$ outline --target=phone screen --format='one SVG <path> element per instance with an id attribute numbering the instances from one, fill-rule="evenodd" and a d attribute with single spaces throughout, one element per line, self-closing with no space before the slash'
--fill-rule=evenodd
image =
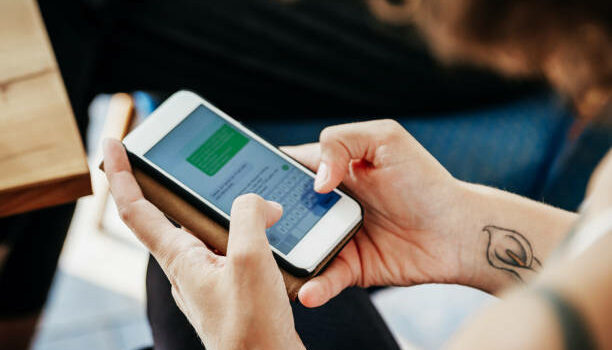
<path id="1" fill-rule="evenodd" d="M 200 105 L 147 152 L 144 156 L 224 212 L 229 215 L 233 200 L 241 194 L 255 193 L 268 200 L 273 200 L 282 204 L 284 210 L 282 218 L 273 226 L 267 230 L 268 241 L 286 256 L 297 244 L 340 198 L 337 193 L 319 194 L 312 189 L 314 179 L 229 123 L 204 105 Z"/>

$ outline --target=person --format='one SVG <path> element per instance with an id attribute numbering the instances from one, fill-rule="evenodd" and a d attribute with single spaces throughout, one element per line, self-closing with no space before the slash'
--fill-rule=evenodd
<path id="1" fill-rule="evenodd" d="M 415 115 L 426 116 L 506 103 L 532 95 L 541 90 L 541 84 L 533 79 L 509 81 L 485 70 L 468 67 L 443 67 L 436 63 L 418 38 L 404 28 L 396 28 L 376 20 L 362 2 L 351 0 L 310 0 L 289 5 L 275 0 L 175 1 L 97 0 L 37 0 L 39 5 L 82 137 L 87 141 L 88 105 L 97 94 L 121 91 L 145 90 L 164 97 L 184 87 L 198 92 L 232 115 L 252 125 L 297 119 L 317 124 L 329 124 L 329 118 L 352 119 L 359 115 L 402 115 L 407 121 Z M 0 249 L 9 252 L 0 269 L 0 348 L 26 348 L 46 300 L 74 208 L 74 203 L 0 219 Z M 25 331 L 16 332 L 17 324 Z M 276 131 L 277 135 L 294 133 Z"/>
<path id="2" fill-rule="evenodd" d="M 612 272 L 612 152 L 607 155 L 594 172 L 580 213 L 572 213 L 492 188 L 460 181 L 452 177 L 412 136 L 393 120 L 381 120 L 335 126 L 322 130 L 319 143 L 286 148 L 286 152 L 317 172 L 315 190 L 326 193 L 342 183 L 365 205 L 365 225 L 325 271 L 305 284 L 298 293 L 300 304 L 312 308 L 335 302 L 334 297 L 350 286 L 414 285 L 424 283 L 455 283 L 474 287 L 502 297 L 502 301 L 488 307 L 450 341 L 448 348 L 565 348 L 572 349 L 611 348 Z M 108 178 L 122 218 L 149 248 L 171 284 L 172 296 L 207 349 L 255 348 L 276 349 L 323 348 L 311 343 L 311 333 L 297 327 L 299 308 L 291 307 L 266 239 L 265 229 L 280 218 L 283 209 L 251 193 L 237 198 L 232 208 L 227 257 L 216 255 L 194 236 L 170 224 L 154 206 L 144 199 L 130 171 L 130 166 L 119 141 L 109 140 L 104 144 Z M 508 1 L 493 6 L 484 1 L 466 0 L 438 12 L 445 1 L 416 2 L 406 11 L 426 19 L 420 24 L 435 50 L 453 57 L 468 57 L 515 74 L 543 72 L 556 87 L 571 97 L 582 118 L 609 121 L 612 71 L 608 4 L 597 1 L 564 1 L 555 13 L 550 6 L 523 1 Z M 374 327 L 368 335 L 373 341 L 353 348 L 395 348 Z M 372 0 L 371 5 L 380 16 L 395 15 L 399 6 Z M 360 332 L 359 319 L 353 319 L 353 332 Z M 340 327 L 324 330 L 328 334 L 346 331 Z M 547 11 L 546 21 L 530 22 Z M 526 23 L 533 25 L 527 30 L 518 30 Z"/>
<path id="3" fill-rule="evenodd" d="M 606 58 L 611 57 L 605 53 L 606 49 L 611 47 L 607 43 L 608 37 L 604 29 L 607 22 L 603 20 L 604 26 L 601 25 L 601 19 L 611 12 L 606 6 L 605 2 L 589 1 L 585 2 L 569 1 L 565 1 L 560 4 L 555 2 L 554 6 L 561 6 L 564 11 L 559 11 L 551 10 L 551 4 L 547 3 L 542 5 L 539 11 L 531 11 L 534 10 L 527 5 L 530 2 L 520 1 L 514 2 L 504 2 L 504 5 L 497 8 L 490 6 L 484 7 L 483 2 L 456 2 L 456 5 L 447 8 L 454 10 L 452 11 L 422 12 L 427 15 L 422 18 L 431 18 L 436 14 L 448 15 L 449 18 L 435 18 L 429 22 L 423 20 L 422 29 L 429 23 L 432 31 L 436 28 L 435 23 L 439 23 L 439 21 L 447 21 L 445 26 L 437 27 L 444 30 L 444 31 L 427 34 L 431 40 L 439 40 L 443 42 L 449 38 L 455 38 L 459 34 L 464 34 L 463 41 L 459 43 L 455 42 L 448 45 L 443 44 L 439 45 L 434 45 L 434 49 L 441 51 L 448 50 L 450 48 L 458 49 L 459 48 L 468 48 L 467 51 L 468 56 L 475 53 L 479 53 L 478 57 L 465 57 L 471 59 L 477 59 L 484 63 L 491 65 L 503 63 L 505 71 L 511 71 L 516 68 L 521 73 L 530 72 L 543 73 L 558 87 L 563 91 L 567 91 L 570 96 L 575 99 L 575 104 L 584 116 L 591 115 L 597 111 L 601 110 L 601 105 L 605 103 L 609 95 L 606 91 L 606 87 L 609 81 L 609 65 L 606 64 Z M 143 20 L 143 18 L 155 18 L 150 16 L 140 16 L 147 13 L 151 14 L 164 15 L 164 18 L 172 18 L 173 16 L 167 16 L 175 6 L 163 8 L 163 11 L 156 12 L 151 10 L 148 5 L 143 5 L 138 2 L 130 2 L 127 7 L 144 10 L 149 10 L 149 12 L 145 11 L 140 12 L 136 11 L 129 11 L 121 12 L 122 14 L 110 33 L 105 31 L 101 31 L 105 37 L 111 37 L 110 43 L 103 47 L 107 50 L 102 50 L 102 52 L 116 52 L 120 51 L 124 53 L 121 57 L 110 60 L 110 64 L 106 65 L 105 69 L 102 69 L 96 72 L 98 76 L 102 76 L 106 79 L 97 79 L 95 85 L 99 83 L 108 83 L 105 88 L 115 88 L 120 85 L 116 80 L 121 79 L 132 78 L 135 82 L 130 82 L 127 86 L 140 86 L 146 83 L 149 84 L 154 80 L 153 86 L 162 86 L 170 88 L 175 85 L 196 84 L 203 84 L 207 81 L 219 81 L 224 79 L 202 79 L 201 76 L 217 76 L 222 74 L 212 74 L 218 72 L 221 67 L 227 68 L 226 66 L 217 64 L 219 60 L 210 60 L 214 64 L 199 64 L 200 67 L 214 67 L 214 71 L 210 70 L 206 70 L 197 74 L 184 74 L 180 75 L 174 74 L 174 72 L 164 75 L 167 70 L 159 72 L 165 79 L 157 78 L 152 72 L 155 70 L 148 71 L 145 69 L 129 69 L 135 67 L 144 65 L 151 60 L 153 55 L 148 54 L 146 55 L 142 54 L 147 50 L 142 50 L 135 52 L 130 51 L 135 47 L 139 47 L 151 43 L 151 47 L 154 40 L 142 40 L 142 38 L 147 38 L 152 34 L 161 41 L 161 46 L 166 47 L 171 55 L 166 55 L 165 59 L 170 59 L 170 57 L 180 57 L 187 56 L 194 57 L 199 57 L 198 64 L 203 59 L 207 60 L 214 56 L 214 55 L 207 51 L 214 51 L 215 48 L 224 47 L 217 45 L 212 45 L 220 43 L 213 43 L 209 45 L 194 45 L 194 40 L 190 40 L 195 36 L 182 36 L 188 38 L 179 42 L 183 44 L 169 45 L 168 43 L 173 41 L 167 38 L 175 38 L 174 33 L 180 29 L 184 30 L 180 23 L 184 18 L 176 16 L 173 19 L 181 19 L 178 21 L 167 21 L 174 24 L 163 27 L 164 21 L 150 21 L 156 24 L 152 26 L 143 26 L 143 28 L 149 28 L 148 30 L 136 30 L 125 34 L 131 39 L 126 41 L 112 40 L 117 37 L 112 34 L 118 34 L 127 28 L 139 28 L 139 24 L 147 24 L 147 20 Z M 300 81 L 308 83 L 309 89 L 302 89 L 299 91 L 310 91 L 314 90 L 333 91 L 338 94 L 332 95 L 344 102 L 333 106 L 325 105 L 327 104 L 312 103 L 312 101 L 320 101 L 324 100 L 325 94 L 313 94 L 308 96 L 315 97 L 308 99 L 304 99 L 296 102 L 305 101 L 301 103 L 302 109 L 302 114 L 306 114 L 313 111 L 305 109 L 311 106 L 320 106 L 321 110 L 317 110 L 318 113 L 324 114 L 337 113 L 341 112 L 346 113 L 357 113 L 361 112 L 366 113 L 369 106 L 365 106 L 358 101 L 371 101 L 368 99 L 361 98 L 360 95 L 353 90 L 347 90 L 346 87 L 350 87 L 352 83 L 352 79 L 346 79 L 345 75 L 341 75 L 342 81 L 346 80 L 346 84 L 342 85 L 333 85 L 334 89 L 326 89 L 332 84 L 321 84 L 311 79 L 303 79 L 308 77 L 308 73 L 300 76 Z M 82 85 L 74 82 L 79 82 L 79 78 L 87 75 L 82 72 L 88 72 L 88 66 L 82 67 L 80 62 L 90 62 L 90 60 L 76 59 L 72 60 L 63 58 L 68 55 L 71 59 L 70 54 L 66 54 L 70 50 L 57 50 L 62 44 L 61 40 L 57 40 L 57 36 L 58 28 L 65 29 L 73 22 L 61 20 L 61 25 L 50 26 L 50 33 L 60 61 L 60 65 L 65 76 L 69 91 L 71 95 L 71 99 L 74 101 L 76 96 L 87 94 L 88 95 L 92 93 L 91 87 L 82 89 Z M 540 261 L 540 263 L 547 264 L 544 258 L 549 252 L 542 246 L 542 242 L 537 241 L 536 237 L 532 237 L 516 228 L 503 226 L 498 223 L 489 223 L 487 225 L 493 225 L 497 228 L 514 231 L 519 234 L 531 240 L 535 239 L 536 241 L 528 241 L 533 245 L 532 248 L 536 249 L 534 257 L 538 260 L 530 259 L 534 261 Z M 212 86 L 208 85 L 203 86 L 203 90 L 209 93 L 214 93 L 220 90 L 221 99 L 225 98 L 222 103 L 229 107 L 233 106 L 236 102 L 242 101 L 242 99 L 236 99 L 231 92 L 237 87 L 230 84 L 226 84 L 218 87 L 213 84 Z M 375 11 L 382 18 L 396 20 L 395 14 L 400 13 L 398 5 L 391 5 L 377 0 L 373 0 L 369 2 Z M 257 91 L 262 91 L 259 97 L 272 96 L 276 100 L 286 100 L 277 98 L 273 93 L 269 93 L 270 89 L 263 89 L 263 87 L 269 88 L 278 85 L 279 80 L 285 82 L 292 80 L 295 76 L 289 74 L 280 78 L 266 80 L 266 84 L 259 84 Z M 528 30 L 518 31 L 523 34 L 518 40 L 516 36 L 510 34 L 516 31 L 518 25 L 520 29 L 521 21 L 514 21 L 515 26 L 498 26 L 497 23 L 513 23 L 508 19 L 513 15 L 515 20 L 525 14 L 530 14 L 531 17 L 523 17 L 529 23 L 529 26 L 524 26 Z M 53 14 L 56 14 L 55 18 L 62 18 L 66 14 L 61 11 L 61 7 L 55 7 L 50 2 L 46 4 L 41 3 L 43 10 L 43 14 L 48 22 L 50 17 L 52 23 Z M 311 306 L 317 302 L 322 302 L 334 293 L 321 294 L 309 292 L 306 286 L 300 298 L 305 300 L 304 303 L 308 305 L 308 296 L 315 298 Z M 198 312 L 203 309 L 193 306 L 195 299 L 190 299 L 188 303 L 184 303 L 189 307 L 184 307 L 188 315 L 192 314 L 188 317 L 194 322 L 198 322 L 200 316 L 203 316 Z M 479 89 L 470 89 L 474 86 L 471 84 L 457 84 L 469 90 L 479 90 L 483 93 L 491 94 L 501 96 L 505 94 L 498 90 L 493 92 L 489 89 L 485 88 Z M 252 64 L 253 60 L 246 60 L 239 62 L 241 67 L 265 69 L 266 65 L 261 65 L 261 62 L 256 62 L 260 64 Z M 380 96 L 386 96 L 394 91 L 401 91 L 402 81 L 400 80 L 398 84 L 394 84 L 393 87 L 386 90 Z M 253 104 L 246 101 L 244 106 L 239 106 L 237 115 L 244 115 L 248 114 L 248 110 Z M 263 106 L 261 111 L 255 111 L 259 115 L 264 115 L 271 111 L 263 107 L 275 105 L 272 103 L 258 103 L 257 106 Z M 141 60 L 131 64 L 122 64 L 118 60 L 131 58 L 133 57 L 142 59 L 145 56 L 146 60 Z M 247 92 L 255 90 L 249 88 L 248 82 L 254 79 L 241 79 L 247 83 L 240 87 L 241 91 L 246 93 L 240 95 L 247 95 Z M 422 217 L 414 214 L 415 212 L 410 210 L 412 203 L 404 203 L 405 211 L 416 218 Z M 416 283 L 428 281 L 432 281 L 436 277 L 441 277 L 432 275 L 420 277 L 431 277 L 431 279 L 427 279 L 408 281 L 411 283 Z M 540 28 L 545 28 L 552 22 L 556 27 L 552 30 L 541 30 L 533 29 L 536 24 Z M 109 156 L 116 155 L 118 164 L 121 164 L 121 156 L 113 153 L 114 149 L 112 145 L 109 148 Z M 376 107 L 387 105 L 389 101 L 383 98 L 378 98 Z M 256 303 L 251 304 L 251 301 L 245 304 L 239 305 L 235 305 L 236 308 L 248 305 L 250 309 L 256 307 Z M 425 104 L 432 104 L 433 100 L 425 98 L 417 98 L 416 101 L 425 101 Z M 125 68 L 131 74 L 123 74 L 117 73 L 117 68 Z M 180 329 L 170 327 L 166 327 L 168 332 L 181 333 Z M 482 48 L 491 47 L 492 41 L 497 44 L 495 52 Z M 488 267 L 497 271 L 495 272 L 505 273 L 514 275 L 510 272 L 490 266 Z M 204 24 L 211 23 L 212 26 L 218 25 L 218 22 L 207 20 L 198 21 Z M 71 63 L 75 63 L 75 66 L 84 69 L 79 69 L 65 70 L 66 66 L 71 66 Z M 302 340 L 307 339 L 308 335 L 306 331 L 302 329 L 300 336 Z M 72 35 L 83 35 L 91 31 L 73 31 Z M 570 60 L 566 59 L 576 53 L 586 54 L 587 53 L 590 55 L 580 55 L 576 58 Z M 380 109 L 374 108 L 369 109 L 379 116 L 384 107 Z M 392 95 L 396 97 L 393 101 L 400 101 L 405 100 L 405 96 Z M 205 335 L 203 328 L 204 324 L 196 327 L 201 335 Z M 463 27 L 457 27 L 467 23 L 476 23 L 478 26 L 471 27 L 467 26 Z M 565 43 L 565 45 L 540 45 L 537 43 Z M 436 271 L 434 264 L 431 268 L 423 269 L 423 272 Z M 193 50 L 184 48 L 196 46 L 200 48 L 195 54 Z M 509 40 L 502 42 L 497 42 L 493 39 L 501 37 Z M 526 38 L 531 40 L 527 48 L 522 44 Z M 465 203 L 460 201 L 452 203 L 454 207 L 458 207 Z M 196 17 L 202 12 L 196 11 L 190 11 L 189 13 Z M 81 103 L 76 105 L 83 107 L 85 98 L 77 98 Z M 268 11 L 259 11 L 267 13 L 275 13 L 272 17 L 277 18 L 278 12 Z M 437 97 L 436 94 L 428 90 L 423 96 L 431 95 Z M 466 34 L 482 33 L 484 37 L 472 36 Z M 288 108 L 293 106 L 294 100 L 288 100 L 287 104 Z M 542 51 L 551 52 L 555 52 L 555 55 L 544 55 Z M 497 231 L 493 231 L 491 226 L 487 234 L 493 235 Z M 582 25 L 582 22 L 576 24 L 577 18 L 590 25 Z M 339 298 L 328 301 L 327 305 L 337 302 Z M 138 16 L 130 17 L 128 13 L 138 12 Z M 294 316 L 301 310 L 295 307 L 293 309 Z M 358 319 L 359 315 L 351 315 L 355 317 L 355 324 L 360 323 Z M 79 52 L 89 52 L 85 46 L 84 45 Z M 452 275 L 450 270 L 446 281 L 450 282 Z M 219 316 L 215 322 L 222 324 L 222 317 Z M 231 19 L 233 16 L 217 16 L 219 18 Z M 538 55 L 527 55 L 526 52 L 538 52 Z M 572 39 L 572 41 L 560 41 L 563 37 Z M 506 50 L 505 47 L 509 45 L 516 50 Z M 510 258 L 509 262 L 517 264 L 517 260 Z M 463 89 L 452 89 L 457 93 L 464 91 Z M 553 242 L 557 237 L 553 230 L 550 230 L 555 238 L 552 238 Z M 474 43 L 485 43 L 476 47 L 472 46 Z M 372 333 L 376 333 L 376 327 L 369 329 Z M 461 55 L 454 51 L 452 55 L 448 53 L 448 56 Z M 516 64 L 523 62 L 526 58 L 529 64 Z M 351 70 L 359 66 L 359 64 L 350 66 Z M 521 268 L 519 272 L 523 272 L 532 271 Z M 540 62 L 547 62 L 547 66 L 539 65 Z M 231 76 L 231 69 L 228 69 L 229 74 L 223 74 L 225 76 Z M 318 282 L 313 281 L 315 287 L 309 287 L 317 290 L 316 286 Z M 593 18 L 596 18 L 594 25 L 589 21 Z M 567 62 L 580 63 L 567 66 Z M 436 4 L 442 2 L 432 1 L 427 3 Z M 302 20 L 297 23 L 309 23 L 311 22 Z M 526 280 L 529 280 L 519 273 L 519 277 Z M 545 36 L 554 34 L 557 36 L 552 38 Z M 204 336 L 204 342 L 208 344 L 210 340 L 208 340 Z M 375 87 L 379 84 L 367 84 L 366 85 Z M 85 17 L 80 20 L 87 22 L 88 17 Z M 453 21 L 454 26 L 448 25 L 449 21 Z M 68 45 L 73 45 L 71 40 L 67 40 Z M 251 199 L 253 202 L 261 204 L 258 200 Z M 359 313 L 364 313 L 368 311 L 360 309 Z M 210 12 L 218 15 L 219 11 L 212 11 Z M 349 21 L 347 27 L 354 27 Z M 349 43 L 354 43 L 354 40 L 345 40 Z M 184 62 L 178 62 L 183 64 L 179 65 L 175 64 L 175 66 L 184 66 Z M 126 175 L 129 179 L 128 173 L 124 173 L 119 178 Z M 233 57 L 245 57 L 243 56 L 234 54 Z M 528 260 L 523 259 L 518 259 L 523 263 Z M 383 45 L 386 41 L 382 40 L 385 42 L 380 47 L 386 47 L 391 45 Z M 282 113 L 283 111 L 276 110 L 276 114 Z M 494 14 L 490 16 L 483 16 L 482 14 Z M 467 19 L 478 19 L 478 21 L 465 20 Z M 270 295 L 273 295 L 273 292 L 266 297 L 273 299 Z M 363 84 L 352 84 L 356 86 L 363 86 Z M 559 225 L 560 223 L 553 219 L 555 224 Z M 184 273 L 181 273 L 182 279 L 185 279 Z M 547 21 L 539 20 L 542 18 L 547 18 Z M 581 107 L 583 102 L 586 103 L 584 108 Z M 489 21 L 484 21 L 483 18 L 489 18 Z M 199 300 L 200 303 L 204 303 L 206 300 Z M 539 216 L 536 221 L 543 220 Z M 350 98 L 346 98 L 348 91 L 349 93 Z M 367 343 L 362 343 L 363 346 L 367 347 Z M 471 30 L 456 30 L 469 28 Z M 387 62 L 384 58 L 379 61 Z M 506 277 L 509 278 L 517 279 L 518 277 Z M 473 17 L 466 17 L 469 13 Z M 438 103 L 438 105 L 445 105 L 445 103 Z M 457 266 L 452 264 L 443 266 L 449 266 Z M 350 289 L 344 293 L 351 293 Z M 135 33 L 140 35 L 129 36 Z M 539 249 L 544 249 L 544 252 L 540 252 Z M 226 13 L 232 13 L 231 9 Z M 580 30 L 574 30 L 577 28 L 583 28 Z M 540 35 L 532 35 L 537 32 Z M 291 89 L 283 89 L 288 92 Z M 337 259 L 338 263 L 343 259 Z M 318 284 L 323 287 L 326 284 Z M 318 294 L 320 300 L 316 300 Z M 384 332 L 378 332 L 377 334 L 386 333 Z M 472 5 L 467 7 L 466 3 Z M 578 8 L 575 12 L 571 10 Z M 293 85 L 287 85 L 291 87 L 296 87 Z M 521 221 L 526 219 L 520 217 Z M 597 269 L 591 269 L 592 271 L 597 271 Z M 229 337 L 226 339 L 230 340 L 233 338 Z M 418 12 L 411 12 L 410 15 Z M 156 30 L 149 30 L 154 27 Z M 375 78 L 368 81 L 375 81 Z M 158 257 L 163 263 L 164 260 Z M 296 322 L 296 327 L 299 328 L 299 326 Z M 286 334 L 293 334 L 292 331 Z M 250 341 L 258 338 L 251 338 Z M 427 33 L 427 29 L 422 30 Z M 266 35 L 261 35 L 266 39 Z M 282 42 L 282 38 L 277 39 Z M 393 109 L 393 113 L 398 114 Z M 544 228 L 548 232 L 549 228 Z M 550 246 L 555 246 L 554 242 Z M 440 265 L 440 270 L 444 269 Z M 337 284 L 335 288 L 340 288 Z M 253 341 L 252 345 L 257 345 Z M 159 66 L 152 65 L 154 68 Z M 393 345 L 389 344 L 390 349 Z M 512 4 L 518 4 L 516 7 Z M 253 22 L 244 22 L 248 24 Z M 370 41 L 376 41 L 376 38 Z M 427 79 L 418 79 L 422 81 Z M 85 108 L 76 108 L 81 110 Z M 143 203 L 141 200 L 137 203 Z M 148 231 L 144 234 L 150 234 Z M 281 302 L 284 299 L 280 297 Z M 115 29 L 120 30 L 118 33 Z M 82 121 L 81 126 L 85 123 Z M 322 274 L 321 278 L 325 279 Z M 253 329 L 258 330 L 255 326 Z M 481 15 L 473 15 L 479 13 Z M 418 15 L 414 17 L 420 18 Z M 576 46 L 573 44 L 581 44 Z M 95 56 L 95 52 L 91 56 Z M 463 82 L 459 78 L 460 83 Z M 407 174 L 415 174 L 411 172 Z M 210 339 L 215 340 L 211 336 Z M 480 12 L 475 10 L 474 9 L 480 10 Z M 559 15 L 556 14 L 563 14 L 563 16 Z M 474 28 L 479 29 L 474 31 Z M 565 35 L 569 32 L 570 35 Z M 595 191 L 594 194 L 600 191 Z M 478 230 L 479 234 L 482 231 Z M 514 11 L 507 11 L 511 9 Z M 459 11 L 457 10 L 463 10 L 463 12 Z M 549 16 L 551 13 L 553 17 Z M 555 51 L 554 48 L 559 49 Z M 178 269 L 176 271 L 183 271 Z M 357 280 L 357 282 L 364 282 Z M 205 332 L 212 332 L 211 330 Z M 410 11 L 414 11 L 412 8 Z M 466 11 L 468 9 L 472 11 Z M 294 18 L 290 16 L 288 18 Z M 84 42 L 89 43 L 86 40 Z M 472 45 L 466 45 L 468 43 Z M 417 89 L 413 91 L 419 91 Z M 336 107 L 335 109 L 330 107 Z M 562 235 L 560 232 L 558 235 Z M 316 280 L 320 282 L 322 280 Z M 223 52 L 223 50 L 218 51 Z"/>
<path id="4" fill-rule="evenodd" d="M 316 189 L 326 193 L 342 182 L 358 197 L 365 208 L 365 226 L 324 272 L 304 285 L 299 292 L 300 302 L 308 307 L 321 306 L 350 285 L 411 285 L 423 283 L 454 283 L 471 286 L 499 295 L 521 282 L 533 282 L 548 293 L 569 299 L 586 321 L 569 320 L 590 330 L 576 336 L 580 340 L 597 341 L 604 349 L 612 346 L 608 330 L 611 324 L 609 292 L 612 287 L 610 248 L 612 237 L 607 235 L 576 258 L 544 269 L 553 251 L 565 237 L 565 233 L 576 223 L 577 215 L 498 190 L 455 180 L 406 132 L 394 121 L 375 121 L 329 128 L 322 133 L 321 143 L 289 148 L 286 152 L 317 171 Z M 157 209 L 144 199 L 130 171 L 130 167 L 120 142 L 109 140 L 104 147 L 109 181 L 122 218 L 151 251 L 171 282 L 173 296 L 207 347 L 214 349 L 250 348 L 289 349 L 301 347 L 282 280 L 267 243 L 265 229 L 280 218 L 283 209 L 251 193 L 237 198 L 232 208 L 227 257 L 217 256 L 193 235 L 171 225 Z M 455 339 L 455 348 L 563 348 L 562 334 L 573 329 L 558 329 L 555 318 L 544 300 L 531 290 L 521 290 L 488 310 Z M 591 196 L 586 218 L 607 219 L 607 233 L 611 228 L 612 152 L 591 181 Z M 577 228 L 584 227 L 590 220 L 583 220 Z"/>

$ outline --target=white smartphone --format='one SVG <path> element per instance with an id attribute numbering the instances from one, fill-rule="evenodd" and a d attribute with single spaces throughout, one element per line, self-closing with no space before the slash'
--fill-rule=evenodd
<path id="1" fill-rule="evenodd" d="M 361 224 L 363 215 L 361 206 L 357 201 L 338 189 L 326 194 L 316 193 L 313 188 L 314 176 L 312 172 L 196 94 L 188 91 L 179 91 L 171 96 L 140 125 L 127 136 L 123 142 L 133 165 L 163 181 L 170 188 L 225 227 L 229 227 L 230 211 L 233 200 L 241 194 L 256 193 L 265 199 L 280 202 L 284 209 L 282 218 L 266 232 L 272 250 L 279 264 L 296 276 L 306 276 L 318 273 L 333 254 L 337 253 L 356 231 Z"/>

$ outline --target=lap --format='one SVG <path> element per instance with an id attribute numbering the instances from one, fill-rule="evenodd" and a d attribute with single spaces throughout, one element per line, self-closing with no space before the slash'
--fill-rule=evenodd
<path id="1" fill-rule="evenodd" d="M 392 335 L 371 301 L 367 291 L 359 288 L 349 288 L 324 306 L 316 309 L 308 309 L 293 301 L 292 306 L 296 329 L 307 348 L 312 350 L 341 349 L 399 349 Z M 150 258 L 147 273 L 147 301 L 148 315 L 151 326 L 156 350 L 187 350 L 204 349 L 194 330 L 176 305 L 172 297 L 169 283 L 162 270 L 154 259 Z"/>

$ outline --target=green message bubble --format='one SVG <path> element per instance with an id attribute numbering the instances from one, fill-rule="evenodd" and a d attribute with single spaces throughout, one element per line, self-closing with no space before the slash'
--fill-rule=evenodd
<path id="1" fill-rule="evenodd" d="M 249 139 L 228 125 L 221 126 L 221 127 L 199 147 L 187 158 L 187 161 L 202 171 L 209 176 L 213 176 L 231 159 L 249 142 Z"/>

